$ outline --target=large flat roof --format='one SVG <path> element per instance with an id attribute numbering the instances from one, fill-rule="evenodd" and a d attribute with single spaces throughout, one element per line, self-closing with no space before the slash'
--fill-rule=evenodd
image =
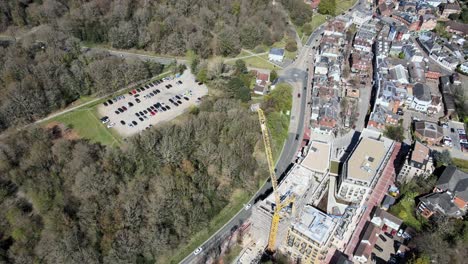
<path id="1" fill-rule="evenodd" d="M 326 214 L 315 208 L 307 205 L 304 209 L 302 213 L 299 218 L 292 223 L 293 228 L 314 241 L 322 245 L 326 242 L 332 233 L 337 223 L 333 221 L 334 219 Z"/>
<path id="2" fill-rule="evenodd" d="M 290 195 L 294 193 L 296 197 L 300 197 L 304 195 L 308 188 L 311 183 L 313 172 L 309 170 L 309 169 L 299 165 L 295 165 L 288 174 L 278 187 L 278 191 L 281 196 L 285 197 Z M 271 203 L 275 203 L 274 193 L 268 196 L 266 200 Z"/>
<path id="3" fill-rule="evenodd" d="M 371 138 L 362 138 L 357 146 L 354 150 L 349 159 L 347 163 L 347 178 L 359 180 L 371 182 L 374 177 L 382 162 L 387 152 L 388 148 L 385 147 L 385 143 Z"/>
<path id="4" fill-rule="evenodd" d="M 301 165 L 314 171 L 322 172 L 324 173 L 328 170 L 330 162 L 330 144 L 316 141 L 312 141 L 311 146 L 307 155 L 303 161 L 302 161 Z"/>

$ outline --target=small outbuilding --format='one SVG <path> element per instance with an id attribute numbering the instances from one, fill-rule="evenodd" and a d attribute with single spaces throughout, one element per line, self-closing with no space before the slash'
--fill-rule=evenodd
<path id="1" fill-rule="evenodd" d="M 270 52 L 269 53 L 269 60 L 272 61 L 277 62 L 281 62 L 283 61 L 285 52 L 284 49 L 278 48 L 271 48 Z"/>

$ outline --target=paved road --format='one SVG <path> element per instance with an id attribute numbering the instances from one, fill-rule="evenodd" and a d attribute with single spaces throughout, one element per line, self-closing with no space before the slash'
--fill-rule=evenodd
<path id="1" fill-rule="evenodd" d="M 296 155 L 303 137 L 305 124 L 309 121 L 305 119 L 307 106 L 308 96 L 311 88 L 309 79 L 308 68 L 313 63 L 315 52 L 312 46 L 320 38 L 324 28 L 324 24 L 313 32 L 309 38 L 306 45 L 301 48 L 296 60 L 280 72 L 279 83 L 289 83 L 293 88 L 293 102 L 288 137 L 276 166 L 277 175 L 282 175 L 291 164 Z M 223 240 L 231 235 L 232 231 L 250 217 L 251 211 L 247 211 L 242 209 L 224 226 L 219 230 L 210 238 L 201 245 L 204 251 L 197 256 L 192 253 L 180 262 L 184 264 L 193 263 L 204 263 L 207 259 L 210 251 L 219 246 Z M 271 191 L 271 184 L 267 181 L 252 198 L 249 203 L 253 204 L 256 200 Z M 360 0 L 363 4 L 366 0 Z M 296 94 L 301 94 L 300 98 Z M 298 139 L 295 138 L 298 134 Z"/>

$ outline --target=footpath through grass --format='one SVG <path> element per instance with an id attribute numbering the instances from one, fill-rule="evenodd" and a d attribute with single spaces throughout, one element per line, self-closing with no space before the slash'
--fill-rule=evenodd
<path id="1" fill-rule="evenodd" d="M 189 242 L 185 245 L 175 250 L 169 259 L 169 263 L 178 263 L 181 261 L 203 243 L 212 235 L 228 222 L 237 212 L 243 208 L 244 204 L 248 202 L 250 198 L 251 194 L 243 190 L 237 190 L 233 195 L 229 204 L 217 215 L 210 221 L 204 229 L 193 235 Z M 168 257 L 161 256 L 157 263 L 168 263 Z"/>
<path id="2" fill-rule="evenodd" d="M 70 112 L 65 112 L 43 122 L 44 124 L 48 124 L 52 122 L 58 122 L 63 124 L 77 133 L 79 137 L 88 139 L 92 142 L 98 142 L 104 145 L 115 146 L 119 146 L 123 141 L 120 135 L 113 129 L 108 129 L 105 124 L 100 123 L 100 117 L 97 111 L 97 106 L 108 99 L 118 95 L 125 94 L 132 89 L 134 89 L 137 85 L 132 85 L 132 86 L 114 93 L 102 99 L 96 100 L 96 97 L 90 96 L 83 96 L 68 107 L 78 107 Z M 143 85 L 152 81 L 163 78 L 171 74 L 170 70 L 166 72 L 139 84 L 139 85 Z M 96 101 L 89 103 L 94 100 Z"/>
<path id="3" fill-rule="evenodd" d="M 55 121 L 63 124 L 74 131 L 81 137 L 87 139 L 93 142 L 98 142 L 105 145 L 113 146 L 117 146 L 121 144 L 122 140 L 120 136 L 115 132 L 113 132 L 113 129 L 108 129 L 105 125 L 101 123 L 97 114 L 95 107 L 89 108 L 81 108 L 74 111 L 63 114 L 50 120 L 49 123 Z"/>

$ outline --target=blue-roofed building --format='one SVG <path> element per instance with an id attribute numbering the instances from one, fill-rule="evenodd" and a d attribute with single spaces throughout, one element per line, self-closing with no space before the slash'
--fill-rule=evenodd
<path id="1" fill-rule="evenodd" d="M 284 58 L 285 50 L 280 48 L 271 48 L 269 54 L 269 60 L 271 61 L 278 62 L 282 62 Z"/>

